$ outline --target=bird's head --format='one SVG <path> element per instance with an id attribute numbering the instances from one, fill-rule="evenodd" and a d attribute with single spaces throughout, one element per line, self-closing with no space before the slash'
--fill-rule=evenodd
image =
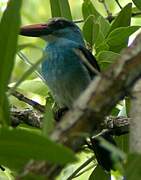
<path id="1" fill-rule="evenodd" d="M 20 34 L 24 36 L 37 37 L 43 38 L 43 39 L 48 41 L 49 42 L 56 40 L 58 40 L 61 38 L 63 38 L 71 40 L 82 44 L 84 43 L 83 40 L 81 33 L 81 31 L 77 25 L 75 23 L 64 18 L 56 17 L 58 18 L 53 18 L 48 21 L 48 23 L 39 24 L 29 25 L 25 26 L 20 29 Z"/>

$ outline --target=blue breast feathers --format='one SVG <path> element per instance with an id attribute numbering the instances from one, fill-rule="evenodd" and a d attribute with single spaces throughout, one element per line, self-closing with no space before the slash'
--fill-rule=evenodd
<path id="1" fill-rule="evenodd" d="M 89 73 L 77 55 L 75 54 L 74 49 L 78 47 L 78 44 L 71 41 L 66 40 L 66 42 L 57 43 L 53 43 L 48 45 L 45 50 L 45 58 L 42 64 L 42 74 L 47 83 L 47 84 L 51 91 L 54 98 L 58 104 L 62 107 L 64 106 L 70 108 L 75 100 L 76 100 L 81 93 L 88 85 L 91 79 Z"/>

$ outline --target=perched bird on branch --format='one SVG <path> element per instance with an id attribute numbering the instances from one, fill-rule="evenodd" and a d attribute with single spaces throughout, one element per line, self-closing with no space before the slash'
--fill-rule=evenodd
<path id="1" fill-rule="evenodd" d="M 38 37 L 42 38 L 47 42 L 46 46 L 44 50 L 44 54 L 41 71 L 42 71 L 42 75 L 46 82 L 55 100 L 61 108 L 66 107 L 64 108 L 70 109 L 74 102 L 87 87 L 93 78 L 100 73 L 100 69 L 98 64 L 95 58 L 91 53 L 86 47 L 84 41 L 81 31 L 77 25 L 71 21 L 63 18 L 54 18 L 43 24 L 38 24 L 25 26 L 21 28 L 20 34 L 25 36 Z M 100 146 L 100 144 L 96 142 L 97 149 L 104 154 L 99 156 L 97 152 L 96 153 L 97 160 L 104 169 L 108 170 L 112 169 L 110 156 L 104 148 Z M 102 163 L 105 158 L 106 162 Z M 113 140 L 111 142 L 113 145 Z M 109 138 L 106 139 L 109 140 Z M 105 155 L 108 154 L 108 156 Z M 100 159 L 103 158 L 103 160 Z"/>

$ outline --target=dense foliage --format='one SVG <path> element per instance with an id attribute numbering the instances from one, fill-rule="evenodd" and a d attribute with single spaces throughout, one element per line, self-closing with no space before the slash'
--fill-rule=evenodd
<path id="1" fill-rule="evenodd" d="M 45 41 L 34 38 L 29 39 L 18 36 L 20 24 L 24 24 L 47 21 L 50 17 L 65 17 L 71 20 L 81 20 L 75 23 L 81 28 L 88 47 L 94 54 L 102 70 L 103 71 L 120 56 L 120 53 L 123 48 L 127 47 L 130 42 L 128 37 L 134 38 L 133 33 L 140 29 L 141 19 L 141 0 L 133 0 L 132 3 L 128 1 L 121 1 L 121 3 L 115 0 L 111 1 L 86 0 L 80 1 L 54 0 L 46 1 L 48 0 L 36 1 L 31 0 L 27 2 L 20 0 L 11 0 L 7 3 L 3 1 L 0 4 L 0 15 L 1 19 L 0 26 L 0 58 L 1 62 L 0 69 L 0 164 L 7 169 L 3 172 L 0 168 L 0 179 L 14 179 L 14 177 L 23 175 L 25 179 L 44 179 L 45 174 L 41 172 L 39 176 L 27 171 L 26 167 L 34 160 L 38 162 L 45 161 L 53 164 L 62 165 L 67 165 L 56 179 L 66 179 L 72 177 L 79 176 L 75 179 L 103 180 L 109 178 L 109 174 L 107 174 L 98 165 L 94 157 L 91 162 L 87 161 L 94 155 L 90 150 L 84 150 L 80 153 L 76 154 L 70 149 L 62 145 L 52 141 L 49 137 L 49 132 L 53 130 L 54 124 L 52 110 L 54 103 L 47 86 L 40 77 L 40 69 L 39 65 L 41 61 L 42 49 Z M 34 100 L 42 104 L 46 104 L 46 111 L 43 118 L 43 128 L 41 129 L 22 124 L 13 129 L 11 126 L 11 108 L 15 108 L 22 110 L 26 108 L 32 109 L 32 107 L 18 100 L 12 95 L 15 90 L 19 91 L 30 99 Z M 140 157 L 130 157 L 125 166 L 117 165 L 117 172 L 111 172 L 115 179 L 122 179 L 122 176 L 126 174 L 129 179 L 140 179 L 140 167 L 135 165 L 141 162 Z M 128 134 L 115 138 L 117 142 L 119 149 L 111 149 L 111 153 L 116 153 L 128 160 Z M 118 116 L 128 116 L 129 100 L 126 99 L 121 102 L 112 110 L 111 115 Z M 20 22 L 22 17 L 22 23 Z"/>

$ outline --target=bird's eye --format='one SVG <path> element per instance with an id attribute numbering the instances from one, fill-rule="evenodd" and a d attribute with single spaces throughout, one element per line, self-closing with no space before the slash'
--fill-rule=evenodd
<path id="1" fill-rule="evenodd" d="M 60 20 L 56 21 L 56 24 L 60 26 L 58 27 L 61 27 L 65 24 L 61 21 Z"/>

